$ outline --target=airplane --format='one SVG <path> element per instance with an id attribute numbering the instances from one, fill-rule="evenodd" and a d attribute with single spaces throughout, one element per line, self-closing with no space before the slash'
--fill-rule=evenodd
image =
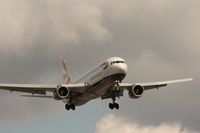
<path id="1" fill-rule="evenodd" d="M 167 86 L 169 84 L 185 82 L 194 80 L 192 78 L 175 80 L 165 81 L 150 82 L 140 83 L 122 83 L 127 74 L 128 67 L 124 59 L 117 57 L 113 57 L 109 58 L 98 65 L 93 69 L 74 82 L 71 82 L 71 78 L 68 72 L 68 69 L 63 57 L 64 56 L 60 56 L 60 63 L 63 77 L 64 81 L 62 84 L 16 84 L 0 83 L 0 89 L 4 90 L 8 90 L 11 92 L 15 91 L 29 93 L 28 95 L 20 95 L 24 97 L 45 98 L 51 98 L 65 102 L 65 110 L 75 110 L 77 106 L 81 106 L 94 99 L 100 98 L 103 99 L 112 99 L 112 102 L 108 104 L 110 109 L 119 109 L 119 105 L 116 101 L 116 98 L 123 96 L 124 90 L 128 90 L 128 94 L 131 99 L 136 99 L 141 97 L 146 90 L 156 89 Z M 47 96 L 47 92 L 50 92 Z"/>

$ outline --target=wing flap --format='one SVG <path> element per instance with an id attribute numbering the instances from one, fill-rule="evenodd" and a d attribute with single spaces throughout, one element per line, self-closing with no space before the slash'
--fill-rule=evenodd
<path id="1" fill-rule="evenodd" d="M 8 90 L 12 92 L 12 91 L 23 92 L 35 94 L 40 94 L 45 95 L 46 93 L 46 91 L 54 92 L 57 86 L 58 85 L 52 84 L 47 84 L 49 85 L 45 84 L 0 84 L 0 89 L 4 90 Z"/>
<path id="2" fill-rule="evenodd" d="M 75 84 L 63 84 L 62 86 L 66 87 L 67 88 L 72 92 L 80 92 L 78 93 L 84 92 L 86 88 L 84 83 L 77 83 Z"/>
<path id="3" fill-rule="evenodd" d="M 101 96 L 102 101 L 104 99 L 109 99 L 113 97 L 113 93 L 111 92 L 106 92 L 105 94 Z M 119 97 L 123 96 L 123 90 L 120 90 L 120 92 L 118 92 L 117 96 Z"/>
<path id="4" fill-rule="evenodd" d="M 56 89 L 58 85 L 56 84 L 0 84 L 0 89 L 3 90 L 7 90 L 13 92 L 13 91 L 29 93 L 36 94 L 46 95 L 47 90 L 49 92 L 54 92 Z M 85 86 L 84 83 L 79 83 L 81 84 L 63 84 L 62 86 L 66 87 L 67 88 L 72 92 L 83 92 L 85 90 Z"/>
<path id="5" fill-rule="evenodd" d="M 22 97 L 35 98 L 53 98 L 53 96 L 41 95 L 21 95 Z"/>
<path id="6" fill-rule="evenodd" d="M 191 81 L 194 79 L 191 78 L 187 78 L 189 79 L 182 79 L 176 80 L 162 81 L 153 82 L 141 83 L 137 83 L 143 86 L 145 90 L 147 90 L 157 88 L 158 90 L 158 88 L 167 86 L 169 84 L 179 83 Z"/>

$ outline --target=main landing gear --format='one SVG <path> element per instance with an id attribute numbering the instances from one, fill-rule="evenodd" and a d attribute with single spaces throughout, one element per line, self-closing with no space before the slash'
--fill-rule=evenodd
<path id="1" fill-rule="evenodd" d="M 118 110 L 119 108 L 119 104 L 115 102 L 116 98 L 115 96 L 113 97 L 112 98 L 113 102 L 111 103 L 109 103 L 109 107 L 112 111 L 114 108 Z"/>
<path id="2" fill-rule="evenodd" d="M 73 104 L 68 105 L 70 104 L 66 104 L 65 106 L 66 110 L 71 110 L 69 109 L 75 110 L 75 105 Z"/>
<path id="3" fill-rule="evenodd" d="M 112 97 L 112 101 L 114 102 L 110 103 L 109 102 L 109 107 L 112 111 L 114 108 L 118 110 L 119 108 L 119 104 L 114 101 L 116 101 L 116 97 L 120 98 L 118 97 L 120 97 L 119 94 L 120 90 L 119 85 L 120 81 L 117 80 L 115 83 L 115 86 L 116 90 L 117 91 L 113 92 Z"/>
<path id="4" fill-rule="evenodd" d="M 119 108 L 119 104 L 115 103 L 109 103 L 109 107 L 112 111 L 114 108 L 118 110 Z"/>

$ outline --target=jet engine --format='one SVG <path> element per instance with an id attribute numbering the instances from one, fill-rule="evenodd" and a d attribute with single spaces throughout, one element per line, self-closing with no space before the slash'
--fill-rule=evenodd
<path id="1" fill-rule="evenodd" d="M 129 97 L 133 99 L 136 99 L 141 97 L 144 91 L 144 87 L 140 85 L 134 85 L 130 87 L 129 92 Z"/>
<path id="2" fill-rule="evenodd" d="M 54 99 L 59 100 L 63 99 L 67 99 L 69 97 L 69 93 L 70 93 L 69 89 L 64 86 L 58 86 L 55 92 L 54 93 Z"/>

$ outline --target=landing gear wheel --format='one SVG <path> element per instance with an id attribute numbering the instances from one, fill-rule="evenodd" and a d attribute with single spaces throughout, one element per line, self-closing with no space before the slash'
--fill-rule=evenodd
<path id="1" fill-rule="evenodd" d="M 65 107 L 66 110 L 70 110 L 70 105 L 66 104 Z"/>
<path id="2" fill-rule="evenodd" d="M 75 105 L 72 104 L 71 107 L 72 110 L 75 110 Z"/>
<path id="3" fill-rule="evenodd" d="M 115 107 L 118 111 L 119 107 L 119 104 L 115 103 L 114 104 L 114 109 Z"/>
<path id="4" fill-rule="evenodd" d="M 111 103 L 109 103 L 109 107 L 112 111 L 114 107 L 115 106 Z"/>
<path id="5" fill-rule="evenodd" d="M 109 107 L 112 111 L 114 108 L 118 110 L 119 108 L 119 104 L 115 103 L 109 103 Z"/>
<path id="6" fill-rule="evenodd" d="M 66 104 L 65 106 L 66 110 L 71 110 L 69 109 L 75 110 L 75 105 L 71 104 L 72 105 Z"/>

